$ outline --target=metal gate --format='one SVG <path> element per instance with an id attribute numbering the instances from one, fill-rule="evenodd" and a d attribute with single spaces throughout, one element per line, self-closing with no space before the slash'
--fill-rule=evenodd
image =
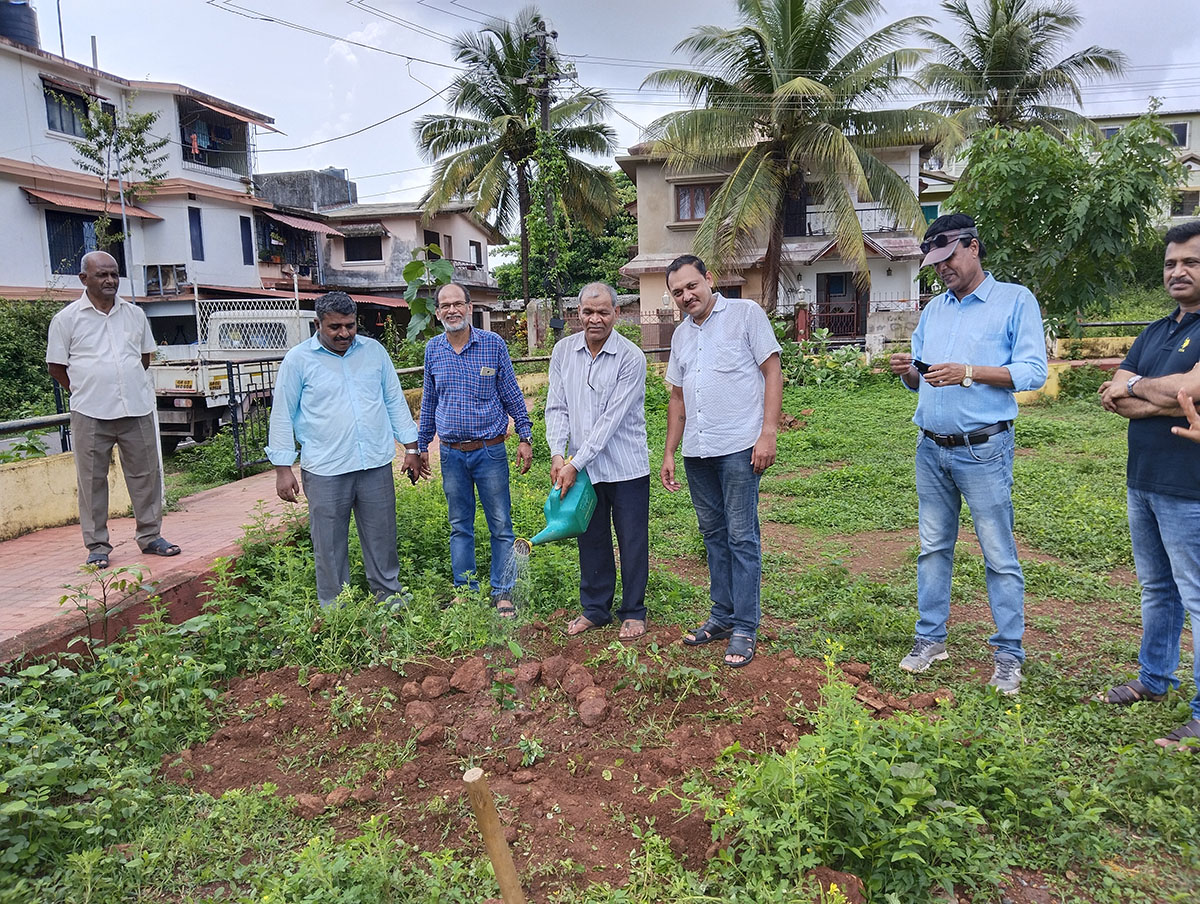
<path id="1" fill-rule="evenodd" d="M 229 408 L 236 463 L 239 472 L 243 472 L 250 467 L 268 461 L 265 450 L 268 439 L 270 412 L 274 388 L 281 359 L 271 358 L 246 361 L 226 361 L 229 392 Z"/>

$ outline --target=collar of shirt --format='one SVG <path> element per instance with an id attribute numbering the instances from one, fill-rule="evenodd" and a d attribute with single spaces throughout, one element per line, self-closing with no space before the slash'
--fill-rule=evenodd
<path id="1" fill-rule="evenodd" d="M 613 355 L 617 354 L 617 341 L 614 337 L 618 335 L 614 327 L 595 357 L 599 357 L 600 354 L 606 354 Z M 578 336 L 582 337 L 580 343 L 575 349 L 576 353 L 585 352 L 591 358 L 591 351 L 586 339 L 586 332 L 581 332 Z"/>
<path id="2" fill-rule="evenodd" d="M 112 308 L 107 312 L 101 311 L 90 298 L 85 290 L 78 301 L 82 308 L 90 310 L 101 316 L 110 316 L 117 311 L 118 306 L 132 304 L 131 302 L 118 295 L 114 297 L 114 303 Z"/>
<path id="3" fill-rule="evenodd" d="M 709 322 L 713 316 L 727 307 L 727 299 L 718 292 L 714 292 L 714 304 L 708 315 L 704 320 L 704 323 L 696 323 L 694 319 L 689 314 L 686 319 L 697 329 L 703 329 L 705 324 Z"/>
<path id="4" fill-rule="evenodd" d="M 322 343 L 318 334 L 314 334 L 308 341 L 308 346 L 311 351 L 318 352 L 322 352 L 337 357 L 342 358 L 361 348 L 363 343 L 360 336 L 355 335 L 346 351 L 343 355 L 339 355 L 329 349 Z"/>
<path id="5" fill-rule="evenodd" d="M 952 301 L 959 302 L 964 304 L 973 299 L 985 303 L 997 284 L 996 281 L 990 271 L 985 271 L 985 275 L 983 280 L 976 288 L 961 299 L 958 298 L 951 290 L 947 290 L 944 294 L 946 301 Z"/>
<path id="6" fill-rule="evenodd" d="M 468 325 L 468 339 L 462 349 L 455 349 L 449 339 L 449 334 L 445 331 L 434 339 L 441 339 L 448 349 L 453 353 L 462 355 L 473 345 L 477 344 L 475 327 Z"/>

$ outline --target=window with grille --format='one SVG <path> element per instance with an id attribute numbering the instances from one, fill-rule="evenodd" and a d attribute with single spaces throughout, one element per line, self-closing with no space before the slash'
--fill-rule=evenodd
<path id="1" fill-rule="evenodd" d="M 1171 216 L 1176 217 L 1195 217 L 1200 207 L 1200 190 L 1191 190 L 1176 192 L 1173 202 Z"/>
<path id="2" fill-rule="evenodd" d="M 120 276 L 126 276 L 123 242 L 116 242 L 101 250 L 96 237 L 95 216 L 51 210 L 47 210 L 45 214 L 46 220 L 49 258 L 52 272 L 61 275 L 72 275 L 80 273 L 80 263 L 83 256 L 93 251 L 105 250 L 117 260 Z M 119 228 L 119 221 L 111 228 Z"/>

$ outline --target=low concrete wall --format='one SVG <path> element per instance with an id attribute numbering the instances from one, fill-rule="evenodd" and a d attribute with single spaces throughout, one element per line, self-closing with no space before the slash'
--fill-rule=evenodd
<path id="1" fill-rule="evenodd" d="M 78 522 L 78 499 L 73 452 L 0 465 L 0 540 L 10 539 L 35 530 Z M 109 472 L 110 516 L 118 517 L 131 512 L 131 503 L 115 448 Z"/>
<path id="2" fill-rule="evenodd" d="M 888 346 L 895 344 L 908 345 L 919 321 L 920 311 L 873 311 L 868 314 L 865 345 L 869 358 L 873 358 L 882 354 Z"/>

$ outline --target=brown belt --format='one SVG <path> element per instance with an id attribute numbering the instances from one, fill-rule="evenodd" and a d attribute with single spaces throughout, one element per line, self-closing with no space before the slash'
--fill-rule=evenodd
<path id="1" fill-rule="evenodd" d="M 473 440 L 461 442 L 445 442 L 444 445 L 457 451 L 466 452 L 474 451 L 482 448 L 486 446 L 493 446 L 504 442 L 509 434 L 505 433 L 488 439 Z"/>

